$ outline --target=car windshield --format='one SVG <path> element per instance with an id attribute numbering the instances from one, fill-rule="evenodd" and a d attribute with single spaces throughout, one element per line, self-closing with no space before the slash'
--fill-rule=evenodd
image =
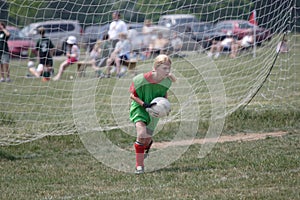
<path id="1" fill-rule="evenodd" d="M 211 24 L 195 24 L 193 27 L 194 32 L 206 32 L 212 30 L 213 30 L 213 25 Z"/>
<path id="2" fill-rule="evenodd" d="M 11 29 L 9 30 L 10 34 L 10 38 L 8 39 L 13 40 L 20 40 L 21 38 L 21 40 L 25 38 L 25 35 L 21 32 L 18 30 Z"/>

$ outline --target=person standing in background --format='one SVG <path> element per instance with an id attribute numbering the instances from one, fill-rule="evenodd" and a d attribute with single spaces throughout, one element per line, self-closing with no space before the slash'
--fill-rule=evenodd
<path id="1" fill-rule="evenodd" d="M 110 41 L 111 39 L 113 44 L 113 48 L 114 48 L 119 39 L 119 34 L 121 33 L 128 34 L 128 31 L 126 23 L 122 20 L 120 19 L 120 15 L 121 16 L 119 12 L 115 11 L 112 15 L 113 20 L 110 24 L 108 33 L 109 35 Z"/>
<path id="2" fill-rule="evenodd" d="M 10 76 L 9 63 L 10 59 L 10 55 L 7 41 L 9 40 L 10 34 L 8 30 L 6 29 L 6 25 L 5 23 L 1 21 L 0 24 L 0 63 L 1 77 L 0 82 L 9 82 L 11 81 Z M 5 76 L 6 74 L 6 78 L 5 80 Z"/>
<path id="3" fill-rule="evenodd" d="M 39 77 L 42 75 L 45 79 L 43 80 L 49 80 L 50 75 L 53 74 L 53 60 L 52 55 L 53 57 L 54 46 L 51 40 L 47 37 L 45 37 L 45 29 L 44 27 L 40 27 L 38 30 L 38 31 L 41 36 L 41 38 L 37 40 L 36 47 L 37 55 L 39 58 L 39 63 L 41 67 L 37 69 L 33 68 L 34 67 L 29 68 L 29 71 L 34 75 L 37 77 Z"/>

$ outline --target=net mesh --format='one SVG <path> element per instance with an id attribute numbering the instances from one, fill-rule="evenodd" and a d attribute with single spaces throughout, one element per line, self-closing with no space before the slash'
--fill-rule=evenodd
<path id="1" fill-rule="evenodd" d="M 79 0 L 71 1 L 0 1 L 1 7 L 1 20 L 10 26 L 15 26 L 21 29 L 32 23 L 51 20 L 76 20 L 83 30 L 87 30 L 92 26 L 98 26 L 94 30 L 99 31 L 100 27 L 111 22 L 111 13 L 117 10 L 121 13 L 121 18 L 128 24 L 141 23 L 150 18 L 155 26 L 162 15 L 171 14 L 192 14 L 201 21 L 215 23 L 226 20 L 248 19 L 254 9 L 256 13 L 256 20 L 259 26 L 270 30 L 272 37 L 253 49 L 241 51 L 235 59 L 229 58 L 229 53 L 225 52 L 217 59 L 207 57 L 208 50 L 203 47 L 189 36 L 180 33 L 184 43 L 181 53 L 183 57 L 173 57 L 172 71 L 178 78 L 178 82 L 173 85 L 169 95 L 172 106 L 172 114 L 160 123 L 179 121 L 192 121 L 188 112 L 198 112 L 199 120 L 205 120 L 224 117 L 245 105 L 250 109 L 283 109 L 290 107 L 299 110 L 299 57 L 300 51 L 299 32 L 299 5 L 294 1 L 234 1 L 218 0 L 196 1 L 157 1 L 153 0 L 123 1 Z M 49 135 L 66 135 L 89 130 L 104 131 L 118 129 L 134 134 L 133 126 L 129 120 L 129 110 L 130 104 L 129 89 L 134 73 L 128 71 L 123 78 L 98 79 L 91 68 L 87 68 L 83 77 L 79 77 L 77 73 L 77 65 L 73 65 L 67 69 L 60 80 L 44 82 L 37 78 L 28 78 L 27 57 L 15 56 L 10 61 L 10 75 L 12 82 L 0 84 L 1 93 L 0 130 L 0 145 L 14 145 L 34 140 Z M 81 60 L 86 60 L 88 43 L 95 39 L 99 39 L 99 32 L 88 33 L 83 31 L 78 38 L 81 51 Z M 141 73 L 151 70 L 154 59 L 138 60 L 135 73 Z M 276 47 L 283 38 L 284 32 L 289 46 L 289 52 L 276 55 Z M 54 66 L 56 74 L 61 63 L 66 59 L 65 55 L 54 56 Z M 172 31 L 167 28 L 167 35 L 171 36 Z M 26 56 L 35 57 L 30 54 Z M 66 32 L 65 37 L 70 33 Z"/>

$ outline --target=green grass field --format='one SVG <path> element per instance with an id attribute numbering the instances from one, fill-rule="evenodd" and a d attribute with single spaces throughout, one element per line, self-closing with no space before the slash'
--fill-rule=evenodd
<path id="1" fill-rule="evenodd" d="M 300 199 L 300 167 L 299 131 L 292 131 L 287 135 L 283 137 L 247 142 L 230 142 L 216 145 L 211 153 L 203 159 L 198 159 L 199 145 L 192 145 L 184 155 L 170 166 L 157 171 L 138 176 L 117 171 L 105 166 L 94 159 L 84 147 L 78 137 L 74 136 L 47 137 L 37 141 L 16 146 L 2 147 L 0 152 L 1 174 L 1 199 L 137 199 L 141 198 L 146 199 L 272 199 Z"/>
<path id="2" fill-rule="evenodd" d="M 271 199 L 300 199 L 300 108 L 299 77 L 300 49 L 296 46 L 292 51 L 288 64 L 282 64 L 287 60 L 284 56 L 279 59 L 266 82 L 257 95 L 245 109 L 241 107 L 226 117 L 222 135 L 229 135 L 233 137 L 238 133 L 257 133 L 283 131 L 289 133 L 281 137 L 268 137 L 262 140 L 217 143 L 209 154 L 203 158 L 198 158 L 201 144 L 192 144 L 180 158 L 167 167 L 138 176 L 111 169 L 93 157 L 83 144 L 77 133 L 73 118 L 72 103 L 74 83 L 69 77 L 76 76 L 75 67 L 70 67 L 63 76 L 62 80 L 57 82 L 42 82 L 38 79 L 24 78 L 27 72 L 26 60 L 12 60 L 11 65 L 11 71 L 13 82 L 0 84 L 1 95 L 0 100 L 6 105 L 1 107 L 0 118 L 1 141 L 16 143 L 20 140 L 22 144 L 0 146 L 0 186 L 1 190 L 0 199 L 187 199 Z M 250 55 L 241 58 L 228 61 L 227 57 L 223 56 L 215 62 L 224 78 L 229 101 L 229 108 L 233 108 L 238 101 L 233 98 L 239 95 L 246 95 L 242 90 L 242 83 L 250 83 L 256 76 L 257 68 L 250 68 L 253 61 Z M 117 80 L 113 78 L 99 81 L 93 97 L 99 101 L 95 104 L 96 115 L 100 124 L 114 125 L 110 111 L 109 97 Z M 126 149 L 130 149 L 134 140 L 134 136 L 124 134 L 119 128 L 104 132 L 106 136 L 117 145 Z M 156 142 L 167 141 L 171 140 L 178 124 L 173 123 L 163 127 L 162 131 L 153 137 Z M 194 69 L 188 70 L 191 65 L 185 65 L 179 60 L 174 59 L 174 69 L 187 77 L 195 73 Z M 200 107 L 204 113 L 208 99 L 207 88 L 199 86 L 197 93 L 203 101 Z M 209 126 L 209 120 L 200 120 L 196 138 L 203 138 Z M 204 81 L 197 76 L 193 76 L 190 81 L 201 85 Z M 266 60 L 260 56 L 256 61 L 271 63 L 271 59 Z M 238 78 L 242 73 L 254 74 L 246 78 Z M 82 78 L 82 83 L 88 83 L 89 77 Z M 55 62 L 56 71 L 61 59 Z M 260 51 L 269 50 L 267 46 L 261 48 Z M 176 103 L 176 98 L 171 94 L 170 98 Z M 80 94 L 84 96 L 84 90 L 79 90 Z M 237 80 L 234 84 L 230 80 Z"/>

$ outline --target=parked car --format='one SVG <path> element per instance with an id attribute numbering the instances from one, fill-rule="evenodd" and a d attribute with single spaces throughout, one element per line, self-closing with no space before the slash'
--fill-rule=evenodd
<path id="1" fill-rule="evenodd" d="M 176 29 L 176 26 L 184 24 L 188 24 L 190 23 L 197 22 L 198 21 L 196 17 L 194 15 L 186 14 L 172 14 L 170 15 L 164 15 L 160 16 L 158 23 L 159 26 L 164 26 L 168 28 Z"/>
<path id="2" fill-rule="evenodd" d="M 212 42 L 212 40 L 221 40 L 226 37 L 225 36 L 225 35 L 217 31 L 216 30 L 214 24 L 209 22 L 195 22 L 193 23 L 187 24 L 183 26 L 182 25 L 178 26 L 178 30 L 185 30 L 184 32 L 185 34 L 190 36 L 190 38 L 196 41 L 205 49 L 209 48 L 211 46 Z"/>
<path id="3" fill-rule="evenodd" d="M 99 25 L 95 25 L 87 26 L 84 31 L 83 38 L 82 36 L 82 41 L 86 49 L 91 50 L 98 39 L 102 39 L 104 34 L 106 34 L 108 31 L 109 27 L 109 23 L 108 23 L 101 26 Z"/>
<path id="4" fill-rule="evenodd" d="M 31 50 L 34 54 L 35 53 L 34 46 L 35 48 L 35 43 L 31 40 L 25 37 L 25 36 L 19 29 L 19 28 L 12 26 L 7 26 L 7 29 L 10 33 L 10 37 L 8 41 L 8 45 L 10 53 L 12 57 L 28 57 Z"/>
<path id="5" fill-rule="evenodd" d="M 39 27 L 44 27 L 46 32 L 46 36 L 50 38 L 55 46 L 55 54 L 59 55 L 66 52 L 66 41 L 68 37 L 72 35 L 76 37 L 78 42 L 81 42 L 81 38 L 83 31 L 82 27 L 81 26 L 78 21 L 74 20 L 52 20 L 50 21 L 46 21 L 29 24 L 29 25 L 25 27 L 21 30 L 25 35 L 25 36 L 30 38 L 34 41 L 38 41 L 36 40 L 41 37 L 40 36 L 38 32 Z"/>
<path id="6" fill-rule="evenodd" d="M 264 41 L 272 39 L 271 38 L 271 34 L 269 30 L 252 24 L 245 20 L 226 20 L 224 21 L 218 22 L 216 25 L 216 30 L 224 34 L 228 33 L 226 32 L 231 32 L 237 39 L 241 39 L 251 31 L 255 30 L 256 37 L 256 41 L 259 45 L 260 44 Z"/>

